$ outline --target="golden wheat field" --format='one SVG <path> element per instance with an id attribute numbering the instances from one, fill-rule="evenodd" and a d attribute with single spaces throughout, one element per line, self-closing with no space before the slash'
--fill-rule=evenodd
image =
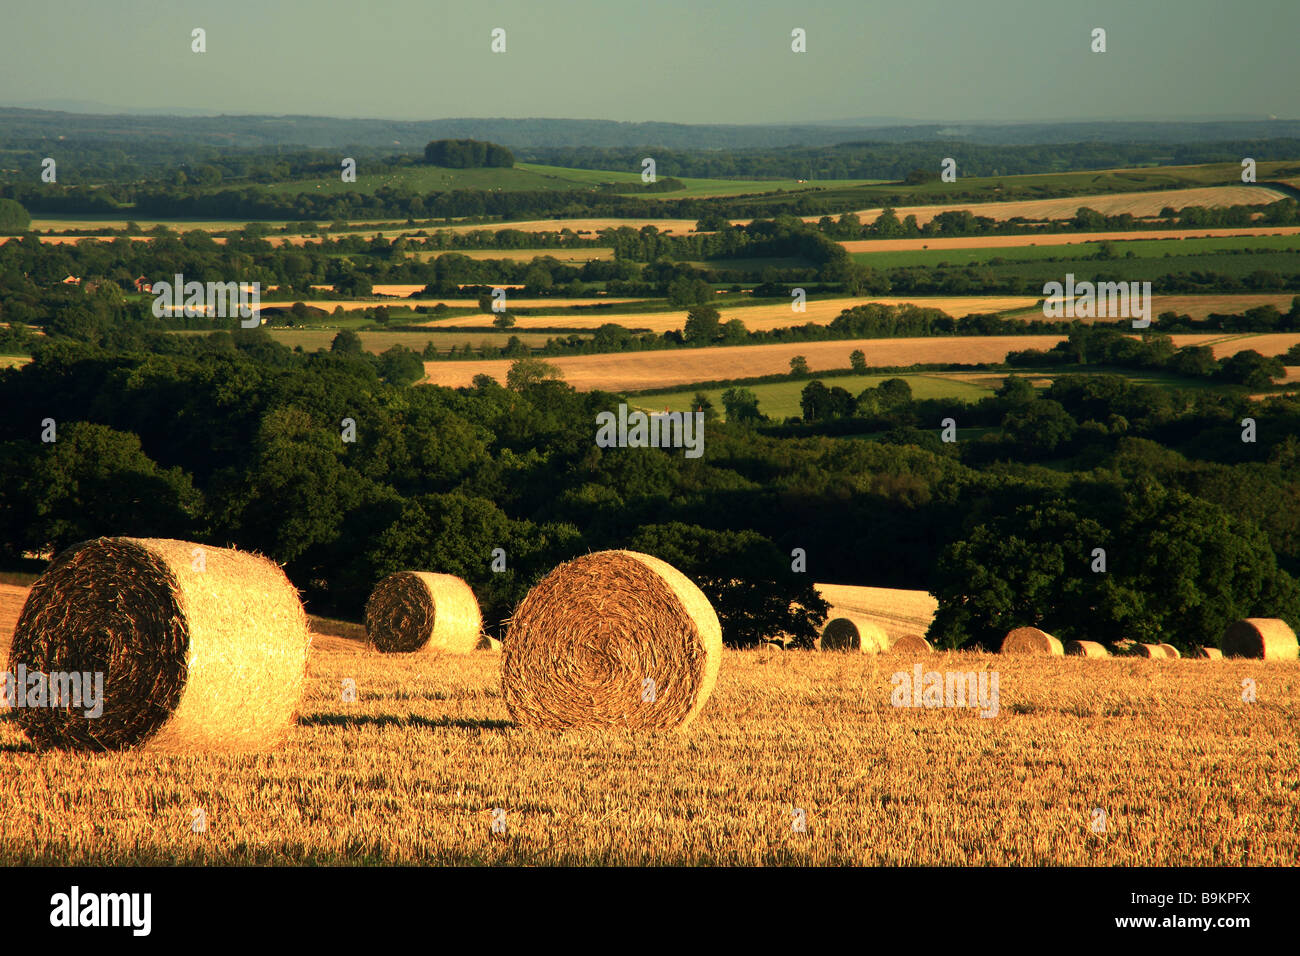
<path id="1" fill-rule="evenodd" d="M 500 656 L 379 655 L 357 641 L 358 626 L 328 627 L 334 634 L 313 639 L 308 695 L 290 738 L 277 750 L 258 755 L 32 752 L 13 724 L 0 720 L 0 864 L 463 864 L 1294 865 L 1300 857 L 1300 756 L 1293 731 L 1300 716 L 1300 666 L 1250 661 L 1032 659 L 940 652 L 917 659 L 799 652 L 726 651 L 716 689 L 699 718 L 686 732 L 530 731 L 512 726 L 499 691 Z M 911 709 L 891 706 L 892 674 L 924 669 L 998 673 L 999 712 L 986 720 L 970 709 Z M 1258 701 L 1241 701 L 1241 681 L 1257 681 Z M 1090 832 L 1095 807 L 1106 811 L 1106 832 Z M 357 701 L 342 702 L 343 679 L 356 680 Z M 206 817 L 206 833 L 191 832 L 196 808 Z M 791 825 L 801 809 L 807 832 Z"/>
<path id="2" fill-rule="evenodd" d="M 1002 362 L 1011 350 L 1048 349 L 1064 337 L 1056 334 L 990 337 L 972 336 L 851 340 L 705 348 L 553 357 L 546 360 L 560 369 L 565 381 L 579 390 L 631 391 L 726 379 L 740 379 L 788 372 L 791 358 L 802 354 L 813 371 L 850 368 L 850 352 L 861 348 L 870 367 L 907 366 L 920 363 L 951 363 L 970 364 Z M 1267 334 L 1192 334 L 1171 336 L 1176 346 L 1209 344 L 1218 358 L 1251 348 L 1269 356 L 1279 354 L 1300 341 L 1300 333 Z M 475 375 L 486 374 L 504 383 L 511 359 L 425 362 L 426 383 L 456 387 L 469 386 Z"/>
<path id="3" fill-rule="evenodd" d="M 958 318 L 973 314 L 1010 313 L 1026 321 L 1041 320 L 1040 296 L 989 295 L 985 296 L 851 297 L 808 301 L 803 313 L 794 313 L 787 303 L 720 307 L 721 320 L 741 319 L 749 331 L 765 331 L 802 324 L 828 324 L 844 310 L 869 304 L 896 306 L 908 304 L 923 308 L 934 308 Z M 594 312 L 588 315 L 546 313 L 547 299 L 511 300 L 514 308 L 538 308 L 542 313 L 516 316 L 515 330 L 544 328 L 595 329 L 607 322 L 658 333 L 682 329 L 688 313 L 684 310 L 649 313 L 621 312 Z M 1275 294 L 1171 295 L 1152 296 L 1153 316 L 1172 310 L 1201 320 L 1212 313 L 1241 313 L 1256 306 L 1271 304 L 1283 312 L 1289 311 L 1293 293 Z M 427 327 L 447 326 L 492 329 L 490 314 L 435 319 L 414 324 Z M 1114 318 L 1083 318 L 1082 323 L 1113 322 Z M 345 303 L 345 307 L 362 308 L 364 303 Z M 524 300 L 539 305 L 516 305 Z M 608 299 L 601 303 L 632 301 Z"/>

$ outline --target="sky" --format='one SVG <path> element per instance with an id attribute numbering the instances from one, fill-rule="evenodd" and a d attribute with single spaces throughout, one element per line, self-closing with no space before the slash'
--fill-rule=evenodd
<path id="1" fill-rule="evenodd" d="M 947 122 L 1300 117 L 1300 72 L 1294 38 L 1300 34 L 1300 0 L 678 0 L 364 0 L 49 0 L 7 7 L 0 17 L 0 106 L 89 101 L 122 110 L 169 110 L 407 119 L 466 117 L 552 117 L 695 123 L 810 123 L 880 117 Z M 207 53 L 191 52 L 191 30 L 206 30 Z M 1107 52 L 1090 51 L 1095 26 L 1107 30 Z M 791 30 L 805 29 L 807 53 L 791 52 Z M 505 29 L 506 52 L 491 53 L 491 31 Z"/>

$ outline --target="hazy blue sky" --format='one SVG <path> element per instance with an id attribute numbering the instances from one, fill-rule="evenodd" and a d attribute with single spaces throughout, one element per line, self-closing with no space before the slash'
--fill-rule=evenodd
<path id="1" fill-rule="evenodd" d="M 0 18 L 0 106 L 59 100 L 97 101 L 111 106 L 412 119 L 534 116 L 690 122 L 805 122 L 879 116 L 939 120 L 1062 120 L 1103 118 L 1300 117 L 1300 75 L 1295 46 L 1300 30 L 1300 0 L 799 0 L 793 3 L 750 0 L 474 0 L 451 3 L 422 0 L 52 0 L 7 6 Z M 1108 29 L 1108 53 L 1090 53 L 1090 31 L 1096 25 Z M 190 30 L 207 29 L 208 53 L 190 53 Z M 489 52 L 491 28 L 507 29 L 507 53 Z M 808 53 L 790 52 L 790 31 L 806 29 Z"/>

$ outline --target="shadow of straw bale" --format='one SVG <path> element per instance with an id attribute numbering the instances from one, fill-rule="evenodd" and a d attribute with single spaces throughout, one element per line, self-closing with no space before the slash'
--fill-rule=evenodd
<path id="1" fill-rule="evenodd" d="M 297 719 L 300 726 L 351 727 L 385 727 L 389 726 L 408 727 L 420 727 L 430 729 L 444 729 L 448 728 L 486 730 L 502 730 L 512 728 L 514 723 L 506 720 L 440 717 L 431 718 L 413 714 L 402 716 L 388 714 L 368 715 L 353 715 L 332 713 L 301 716 Z"/>

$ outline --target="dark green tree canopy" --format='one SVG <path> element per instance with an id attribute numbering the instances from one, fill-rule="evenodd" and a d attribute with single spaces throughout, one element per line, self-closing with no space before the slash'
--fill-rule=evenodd
<path id="1" fill-rule="evenodd" d="M 424 151 L 425 163 L 447 168 L 473 168 L 492 167 L 509 168 L 514 166 L 514 154 L 507 148 L 493 143 L 467 139 L 444 139 L 432 141 L 427 144 Z"/>

